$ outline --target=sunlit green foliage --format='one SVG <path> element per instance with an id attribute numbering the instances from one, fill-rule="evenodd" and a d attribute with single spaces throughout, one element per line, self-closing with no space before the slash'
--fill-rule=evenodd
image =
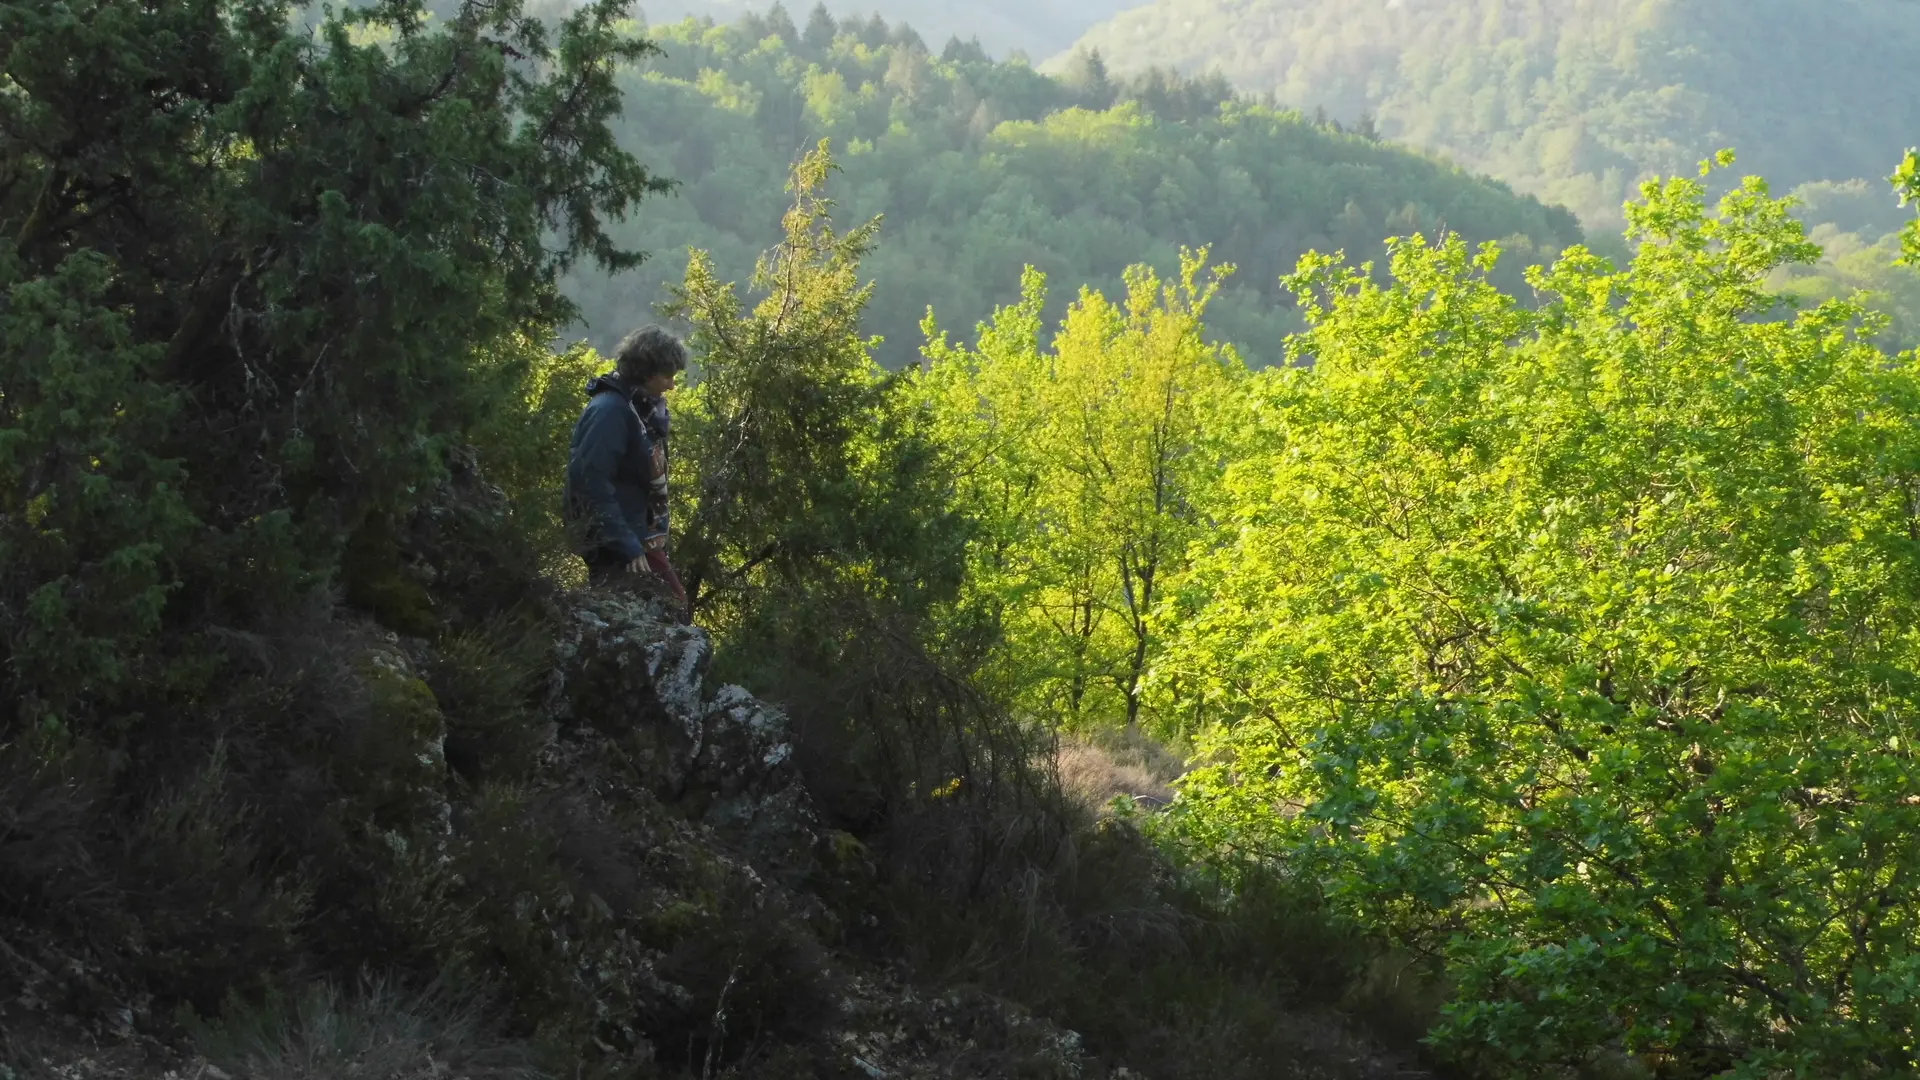
<path id="1" fill-rule="evenodd" d="M 1253 373 L 1211 334 L 1271 344 L 1289 319 L 1263 280 L 1308 245 L 1371 253 L 1383 233 L 1450 224 L 1474 239 L 1521 233 L 1520 255 L 1574 238 L 1567 217 L 1416 157 L 1191 83 L 1116 80 L 1089 56 L 1059 81 L 955 47 L 938 60 L 889 28 L 674 28 L 657 63 L 608 3 L 585 9 L 552 42 L 510 4 L 463 6 L 440 26 L 400 0 L 294 32 L 281 3 L 0 4 L 0 813 L 7 821 L 0 917 L 114 964 L 108 989 L 204 1005 L 287 972 L 351 972 L 374 962 L 508 980 L 515 1020 L 582 1064 L 654 1069 L 653 1047 L 720 1012 L 739 962 L 728 935 L 772 947 L 870 931 L 927 967 L 1023 974 L 1085 1030 L 1194 1074 L 1270 1075 L 1292 1046 L 1247 1021 L 1189 1055 L 1216 1016 L 1266 1019 L 1293 977 L 1265 951 L 1302 947 L 1287 914 L 1334 912 L 1435 962 L 1452 994 L 1436 1046 L 1487 1073 L 1529 1076 L 1621 1049 L 1674 1077 L 1885 1076 L 1914 1072 L 1920 1012 L 1920 731 L 1920 358 L 1881 347 L 1912 327 L 1874 317 L 1846 286 L 1902 297 L 1892 242 L 1819 256 L 1787 206 L 1750 181 L 1709 213 L 1705 180 L 1653 185 L 1629 212 L 1636 252 L 1624 270 L 1580 248 L 1529 274 L 1462 239 L 1396 241 L 1378 269 L 1312 254 L 1289 279 L 1309 322 L 1284 365 Z M 692 259 L 676 297 L 701 363 L 676 409 L 677 554 L 719 644 L 718 665 L 786 698 L 822 815 L 890 840 L 887 893 L 798 917 L 731 900 L 645 954 L 580 878 L 646 876 L 612 852 L 644 835 L 510 784 L 553 737 L 541 701 L 555 644 L 515 602 L 562 559 L 555 492 L 568 424 L 598 356 L 546 347 L 573 312 L 557 283 L 579 259 L 631 266 L 609 219 L 658 186 L 613 140 L 621 94 L 637 107 L 622 136 L 653 147 L 688 182 L 659 236 L 722 244 Z M 1057 726 L 1133 726 L 1200 741 L 1202 753 L 1162 834 L 1211 876 L 1184 878 L 1115 828 L 1082 850 L 1033 765 Z M 964 326 L 1026 262 L 1040 265 L 967 347 L 932 333 L 923 371 L 889 373 L 866 318 L 905 344 L 924 297 Z M 819 135 L 846 140 L 855 220 L 892 210 L 896 248 L 831 220 L 825 152 L 802 155 L 788 198 L 765 185 Z M 811 952 L 753 990 L 810 1021 L 829 981 Z M 1179 242 L 1213 240 L 1253 283 L 1240 291 Z M 695 1008 L 655 984 L 679 964 L 714 988 Z M 640 316 L 633 294 L 588 298 L 617 332 Z M 1101 997 L 1128 956 L 1156 981 Z M 728 276 L 772 236 L 745 296 Z M 53 969 L 8 945 L 0 973 Z M 1908 156 L 1893 184 L 1920 197 L 1920 158 Z M 1285 905 L 1233 885 L 1283 878 Z M 1050 298 L 1046 273 L 1098 287 Z M 848 894 L 881 878 L 841 865 Z"/>
<path id="2" fill-rule="evenodd" d="M 777 606 L 850 586 L 917 609 L 954 594 L 963 566 L 960 534 L 949 504 L 950 474 L 886 372 L 874 361 L 860 321 L 873 289 L 858 276 L 878 223 L 870 222 L 841 234 L 833 226 L 824 186 L 834 163 L 823 146 L 797 163 L 790 187 L 796 200 L 784 218 L 784 241 L 763 257 L 751 284 L 760 297 L 748 308 L 733 285 L 718 278 L 706 253 L 694 253 L 674 311 L 693 325 L 692 345 L 702 359 L 699 384 L 676 399 L 676 453 L 686 466 L 676 477 L 676 557 L 702 620 L 727 632 Z"/>
<path id="3" fill-rule="evenodd" d="M 1900 226 L 1910 218 L 1899 199 L 1889 198 L 1885 181 L 1854 180 L 1843 183 L 1805 183 L 1791 192 L 1796 215 L 1811 226 L 1809 238 L 1820 245 L 1824 254 L 1818 264 L 1782 266 L 1769 277 L 1769 287 L 1804 305 L 1857 296 L 1863 303 L 1888 317 L 1875 342 L 1892 352 L 1920 345 L 1920 266 L 1903 256 Z M 1903 176 L 1892 177 L 1897 192 L 1904 184 Z"/>
<path id="4" fill-rule="evenodd" d="M 1915 648 L 1920 371 L 1889 348 L 1912 329 L 1863 305 L 1906 307 L 1912 285 L 1890 242 L 1821 252 L 1785 201 L 1750 179 L 1709 212 L 1704 178 L 1650 186 L 1630 210 L 1633 263 L 1622 271 L 1582 249 L 1528 273 L 1529 304 L 1496 283 L 1497 251 L 1411 239 L 1393 244 L 1389 285 L 1336 257 L 1310 255 L 1289 280 L 1310 320 L 1284 367 L 1251 375 L 1207 344 L 1202 322 L 1214 293 L 1192 257 L 1171 287 L 1136 268 L 1125 310 L 1085 291 L 1049 341 L 1040 273 L 964 348 L 931 331 L 921 389 L 962 458 L 962 505 L 978 522 L 968 586 L 993 604 L 1004 634 L 991 681 L 1032 717 L 1070 727 L 1146 723 L 1165 736 L 1198 736 L 1201 751 L 1164 835 L 1215 868 L 1284 867 L 1357 924 L 1431 958 L 1453 992 L 1433 1037 L 1441 1051 L 1490 1074 L 1528 1076 L 1628 1052 L 1666 1076 L 1875 1075 L 1914 1067 L 1913 950 L 1920 945 L 1920 865 L 1900 839 L 1920 824 L 1920 771 L 1912 766 Z"/>
<path id="5" fill-rule="evenodd" d="M 1901 205 L 1920 204 L 1920 152 L 1909 151 L 1892 179 L 1901 201 Z M 1905 227 L 1901 235 L 1903 258 L 1908 265 L 1920 270 L 1920 219 L 1916 219 Z"/>
<path id="6" fill-rule="evenodd" d="M 1122 302 L 1084 289 L 1050 343 L 1043 339 L 1044 276 L 1029 270 L 1020 304 L 999 311 L 972 350 L 952 347 L 939 335 L 926 349 L 932 365 L 920 382 L 951 443 L 963 449 L 962 506 L 981 528 L 970 569 L 971 587 L 997 611 L 1005 634 L 999 677 L 1027 713 L 1080 727 L 1142 721 L 1144 677 L 1160 653 L 1159 617 L 1187 564 L 1190 546 L 1206 532 L 1202 491 L 1220 475 L 1219 435 L 1233 430 L 1245 370 L 1236 354 L 1205 343 L 1202 319 L 1231 268 L 1206 269 L 1204 252 L 1183 254 L 1179 278 L 1165 282 L 1146 267 L 1129 271 Z"/>
<path id="7" fill-rule="evenodd" d="M 1920 372 L 1862 339 L 1863 311 L 1844 299 L 1788 315 L 1763 285 L 1771 271 L 1818 256 L 1785 206 L 1751 180 L 1708 213 L 1701 181 L 1653 185 L 1630 211 L 1636 256 L 1623 271 L 1579 250 L 1528 276 L 1547 303 L 1532 313 L 1486 282 L 1494 253 L 1401 241 L 1386 288 L 1332 258 L 1311 257 L 1292 279 L 1313 324 L 1293 347 L 1299 366 L 1262 374 L 1214 547 L 1200 558 L 1158 684 L 1176 696 L 1200 685 L 1221 723 L 1175 817 L 1184 841 L 1225 856 L 1282 860 L 1360 922 L 1437 954 L 1456 990 L 1435 1038 L 1449 1053 L 1516 1076 L 1623 1047 L 1675 1076 L 1888 1075 L 1914 1069 L 1920 946 L 1920 771 L 1913 762 L 1918 683 Z"/>

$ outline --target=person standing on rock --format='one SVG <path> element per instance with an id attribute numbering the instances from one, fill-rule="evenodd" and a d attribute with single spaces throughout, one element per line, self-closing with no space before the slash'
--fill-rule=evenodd
<path id="1" fill-rule="evenodd" d="M 650 573 L 665 583 L 686 615 L 688 596 L 668 557 L 669 414 L 665 396 L 687 364 L 687 348 L 676 336 L 651 324 L 631 332 L 617 347 L 615 371 L 587 383 L 588 402 L 574 430 L 566 479 L 566 516 L 578 539 L 576 550 L 587 563 L 590 578 L 598 583 L 632 573 Z"/>

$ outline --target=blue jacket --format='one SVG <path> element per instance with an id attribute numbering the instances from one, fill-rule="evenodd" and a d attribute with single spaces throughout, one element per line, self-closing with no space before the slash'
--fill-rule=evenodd
<path id="1" fill-rule="evenodd" d="M 566 482 L 566 517 L 578 529 L 580 554 L 587 556 L 608 553 L 630 562 L 648 551 L 665 552 L 668 532 L 667 497 L 667 456 L 668 416 L 664 401 L 635 395 L 611 374 L 588 382 L 589 400 L 573 432 Z"/>

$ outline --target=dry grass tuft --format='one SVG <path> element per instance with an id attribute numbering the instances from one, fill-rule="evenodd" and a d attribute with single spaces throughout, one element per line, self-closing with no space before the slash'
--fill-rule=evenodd
<path id="1" fill-rule="evenodd" d="M 331 984 L 318 984 L 293 999 L 272 996 L 257 1006 L 231 999 L 218 1020 L 187 1022 L 198 1052 L 229 1076 L 255 1080 L 542 1080 L 547 1075 L 534 1066 L 534 1055 L 527 1047 L 493 1036 L 479 1007 L 434 987 L 419 993 L 404 992 L 371 980 L 350 996 Z"/>
<path id="2" fill-rule="evenodd" d="M 1108 813 L 1114 800 L 1123 794 L 1144 807 L 1157 808 L 1169 804 L 1175 795 L 1171 783 L 1185 772 L 1184 764 L 1171 750 L 1141 732 L 1120 731 L 1063 739 L 1056 752 L 1056 763 L 1063 791 L 1094 814 Z"/>

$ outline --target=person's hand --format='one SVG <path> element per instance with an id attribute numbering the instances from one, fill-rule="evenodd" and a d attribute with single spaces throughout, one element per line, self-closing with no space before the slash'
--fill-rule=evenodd
<path id="1" fill-rule="evenodd" d="M 633 559 L 627 566 L 628 571 L 634 573 L 639 573 L 648 570 L 648 559 L 644 554 Z"/>
<path id="2" fill-rule="evenodd" d="M 689 599 L 681 579 L 671 565 L 664 551 L 655 551 L 649 553 L 647 558 L 653 573 L 669 587 L 680 609 L 680 615 L 683 622 L 690 622 L 691 614 Z"/>

